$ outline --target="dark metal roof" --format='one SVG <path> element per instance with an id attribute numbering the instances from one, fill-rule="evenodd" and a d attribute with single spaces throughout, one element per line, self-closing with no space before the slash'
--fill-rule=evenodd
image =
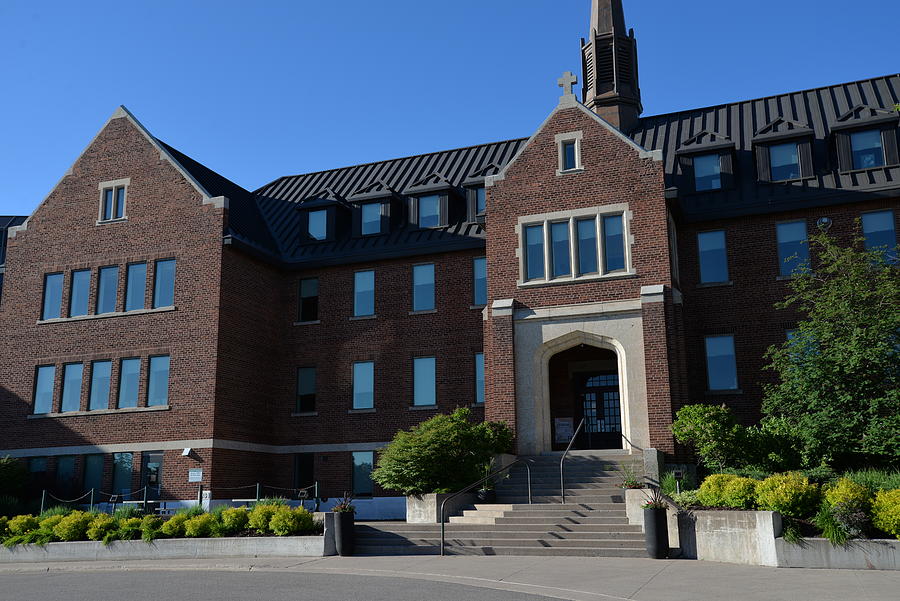
<path id="1" fill-rule="evenodd" d="M 476 184 L 487 172 L 493 172 L 509 163 L 528 139 L 518 139 L 353 166 L 309 174 L 283 177 L 255 191 L 257 204 L 278 246 L 282 260 L 287 263 L 318 264 L 337 263 L 376 257 L 384 258 L 483 246 L 484 232 L 480 225 L 466 222 L 435 229 L 420 229 L 413 227 L 401 227 L 381 236 L 359 237 L 345 236 L 334 241 L 304 244 L 300 230 L 300 207 L 321 198 L 326 190 L 330 198 L 347 199 L 351 202 L 378 197 L 387 198 L 432 188 L 423 184 L 440 179 L 440 188 L 450 188 Z"/>
<path id="2" fill-rule="evenodd" d="M 695 149 L 735 147 L 735 186 L 730 190 L 692 194 L 690 190 L 680 190 L 679 200 L 683 214 L 691 220 L 792 209 L 800 207 L 865 199 L 897 191 L 900 186 L 900 165 L 839 174 L 832 155 L 833 131 L 848 127 L 884 123 L 900 99 L 900 73 L 880 77 L 745 101 L 642 118 L 630 137 L 646 149 L 663 151 L 668 188 L 679 185 L 677 153 Z M 761 183 L 757 181 L 753 144 L 774 139 L 780 134 L 799 135 L 813 135 L 814 177 L 791 183 Z"/>
<path id="3" fill-rule="evenodd" d="M 5 256 L 7 245 L 7 240 L 8 228 L 20 225 L 28 218 L 25 216 L 0 216 L 0 265 L 4 265 L 5 261 Z"/>

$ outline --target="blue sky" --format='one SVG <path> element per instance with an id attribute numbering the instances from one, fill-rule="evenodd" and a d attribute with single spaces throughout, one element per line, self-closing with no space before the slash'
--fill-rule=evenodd
<path id="1" fill-rule="evenodd" d="M 119 104 L 125 104 L 155 135 L 251 190 L 282 175 L 286 175 L 530 135 L 557 102 L 556 80 L 563 70 L 580 71 L 579 38 L 587 35 L 591 0 L 398 0 L 258 1 L 212 0 L 61 1 L 3 0 L 0 4 L 0 179 L 0 214 L 28 214 L 35 208 Z M 638 37 L 645 116 L 898 72 L 900 53 L 895 42 L 900 4 L 881 0 L 756 0 L 752 2 L 625 0 L 626 19 Z"/>

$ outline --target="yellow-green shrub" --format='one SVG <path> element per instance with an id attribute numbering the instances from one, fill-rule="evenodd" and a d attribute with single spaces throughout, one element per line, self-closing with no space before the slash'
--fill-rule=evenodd
<path id="1" fill-rule="evenodd" d="M 228 536 L 238 533 L 246 527 L 249 519 L 246 507 L 238 507 L 225 509 L 221 512 L 220 517 L 221 520 L 220 531 L 223 535 Z"/>
<path id="2" fill-rule="evenodd" d="M 141 532 L 142 518 L 138 517 L 132 517 L 128 518 L 119 519 L 118 524 L 117 537 L 122 540 L 135 540 L 141 536 Z"/>
<path id="3" fill-rule="evenodd" d="M 117 531 L 118 526 L 118 522 L 111 516 L 107 514 L 99 514 L 91 521 L 87 530 L 86 535 L 89 540 L 96 541 L 103 541 L 109 533 Z"/>
<path id="4" fill-rule="evenodd" d="M 883 531 L 900 539 L 900 489 L 886 491 L 881 491 L 876 494 L 872 507 L 872 521 L 873 525 Z"/>
<path id="5" fill-rule="evenodd" d="M 0 516 L 0 539 L 5 538 L 8 534 L 8 518 L 5 516 Z"/>
<path id="6" fill-rule="evenodd" d="M 158 537 L 161 531 L 161 528 L 164 522 L 161 517 L 154 515 L 146 515 L 141 520 L 140 531 L 141 529 L 141 538 L 147 542 L 150 542 Z"/>
<path id="7" fill-rule="evenodd" d="M 39 521 L 39 527 L 38 529 L 47 533 L 53 533 L 56 526 L 64 519 L 65 515 L 51 515 Z"/>
<path id="8" fill-rule="evenodd" d="M 271 532 L 270 527 L 270 522 L 272 517 L 279 507 L 284 507 L 283 505 L 267 504 L 256 504 L 249 513 L 248 523 L 251 528 L 261 534 L 266 534 Z"/>
<path id="9" fill-rule="evenodd" d="M 216 522 L 215 517 L 209 513 L 205 513 L 188 519 L 185 523 L 185 536 L 193 538 L 201 538 L 210 536 L 212 529 Z"/>
<path id="10" fill-rule="evenodd" d="M 53 528 L 53 532 L 61 541 L 76 541 L 85 540 L 88 527 L 94 518 L 94 514 L 81 511 L 74 511 L 62 518 Z"/>
<path id="11" fill-rule="evenodd" d="M 809 482 L 808 478 L 796 472 L 772 475 L 757 485 L 757 502 L 760 509 L 779 512 L 788 517 L 801 518 L 813 515 L 816 511 L 820 497 L 820 492 L 818 486 Z"/>
<path id="12" fill-rule="evenodd" d="M 726 507 L 741 509 L 753 509 L 756 505 L 756 491 L 759 481 L 750 478 L 740 477 L 737 477 L 725 483 L 722 493 L 722 499 Z"/>
<path id="13" fill-rule="evenodd" d="M 717 507 L 726 506 L 725 495 L 725 488 L 729 483 L 739 477 L 731 474 L 714 474 L 705 478 L 699 489 L 697 496 L 698 501 L 702 506 Z"/>
<path id="14" fill-rule="evenodd" d="M 179 513 L 172 516 L 162 524 L 161 530 L 166 536 L 173 537 L 183 537 L 185 533 L 185 523 L 191 517 L 184 513 Z"/>
<path id="15" fill-rule="evenodd" d="M 295 535 L 305 531 L 310 531 L 313 527 L 313 517 L 311 513 L 302 507 L 292 510 L 286 506 L 277 508 L 270 521 L 270 530 L 275 534 L 279 536 L 286 536 Z"/>
<path id="16" fill-rule="evenodd" d="M 871 505 L 872 496 L 870 491 L 866 487 L 847 478 L 842 478 L 824 489 L 824 502 L 831 507 L 841 504 L 847 507 L 866 509 Z"/>
<path id="17" fill-rule="evenodd" d="M 31 515 L 17 515 L 9 521 L 7 526 L 10 534 L 15 536 L 18 535 L 23 535 L 31 531 L 37 530 L 40 525 L 38 519 Z"/>

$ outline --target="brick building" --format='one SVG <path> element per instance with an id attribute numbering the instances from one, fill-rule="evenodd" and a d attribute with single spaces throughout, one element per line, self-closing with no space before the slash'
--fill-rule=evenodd
<path id="1" fill-rule="evenodd" d="M 781 297 L 806 235 L 817 226 L 848 237 L 859 219 L 869 244 L 894 246 L 900 213 L 900 160 L 897 145 L 900 74 L 665 115 L 642 116 L 635 36 L 625 29 L 621 0 L 593 0 L 590 37 L 582 42 L 582 96 L 573 94 L 574 76 L 563 75 L 560 103 L 531 137 L 278 179 L 251 193 L 156 138 L 124 107 L 117 110 L 31 217 L 0 217 L 0 330 L 5 335 L 0 374 L 0 452 L 27 460 L 33 484 L 66 496 L 94 488 L 119 494 L 149 486 L 154 496 L 189 499 L 201 483 L 216 498 L 246 497 L 253 482 L 290 489 L 318 482 L 324 497 L 355 490 L 363 517 L 401 515 L 403 501 L 377 488 L 368 477 L 375 454 L 398 430 L 459 406 L 471 407 L 475 418 L 504 420 L 514 428 L 521 455 L 563 448 L 583 418 L 578 448 L 655 448 L 675 454 L 670 428 L 674 412 L 687 402 L 725 402 L 747 423 L 759 417 L 765 348 L 784 339 L 797 317 L 772 308 Z"/>

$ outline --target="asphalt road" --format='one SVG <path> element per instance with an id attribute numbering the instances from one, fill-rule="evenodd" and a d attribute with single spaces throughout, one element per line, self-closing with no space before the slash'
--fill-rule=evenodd
<path id="1" fill-rule="evenodd" d="M 529 601 L 554 601 L 547 597 L 439 582 L 427 582 L 402 578 L 308 573 L 186 571 L 156 572 L 120 571 L 116 572 L 70 572 L 8 573 L 0 574 L 0 600 L 5 601 Z"/>

